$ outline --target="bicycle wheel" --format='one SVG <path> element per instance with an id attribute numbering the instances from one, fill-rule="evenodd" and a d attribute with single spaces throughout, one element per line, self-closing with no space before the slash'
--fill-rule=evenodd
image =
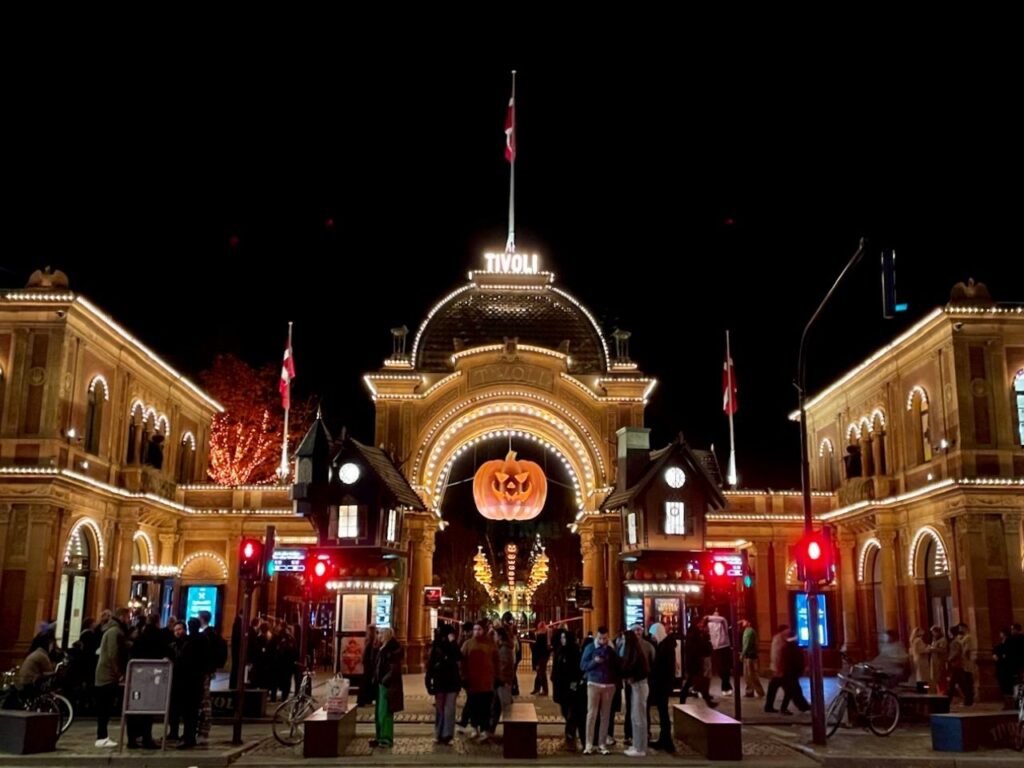
<path id="1" fill-rule="evenodd" d="M 866 715 L 869 728 L 875 735 L 886 736 L 892 733 L 898 725 L 900 714 L 900 708 L 898 698 L 893 692 L 886 690 L 879 690 L 874 692 L 870 698 Z"/>
<path id="2" fill-rule="evenodd" d="M 847 693 L 840 691 L 834 698 L 829 705 L 826 714 L 826 730 L 827 736 L 831 737 L 845 720 L 849 703 Z"/>
<path id="3" fill-rule="evenodd" d="M 26 708 L 27 710 L 42 713 L 51 713 L 57 715 L 57 736 L 59 737 L 63 732 L 65 726 L 63 721 L 65 714 L 56 700 L 51 694 L 43 694 L 35 698 Z"/>
<path id="4" fill-rule="evenodd" d="M 61 723 L 60 734 L 65 733 L 74 720 L 74 709 L 70 700 L 61 694 L 51 694 L 60 711 Z"/>
<path id="5" fill-rule="evenodd" d="M 273 735 L 280 743 L 287 746 L 294 746 L 303 742 L 304 736 L 303 720 L 315 710 L 312 701 L 304 697 L 294 697 L 287 700 L 277 707 L 274 713 L 272 724 Z"/>

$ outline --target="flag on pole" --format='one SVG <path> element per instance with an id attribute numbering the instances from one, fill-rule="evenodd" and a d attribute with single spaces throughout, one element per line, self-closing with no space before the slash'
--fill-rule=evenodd
<path id="1" fill-rule="evenodd" d="M 731 355 L 727 355 L 726 361 L 723 365 L 723 411 L 729 415 L 735 414 L 738 408 L 737 397 L 737 387 L 736 376 Z"/>
<path id="2" fill-rule="evenodd" d="M 506 138 L 505 157 L 508 162 L 513 163 L 515 159 L 516 150 L 515 127 L 515 122 L 514 89 L 509 101 L 504 131 Z"/>
<path id="3" fill-rule="evenodd" d="M 295 370 L 290 338 L 288 344 L 284 353 L 281 374 L 279 385 L 279 391 L 281 396 L 282 408 L 286 410 L 290 409 L 290 385 L 295 376 Z"/>

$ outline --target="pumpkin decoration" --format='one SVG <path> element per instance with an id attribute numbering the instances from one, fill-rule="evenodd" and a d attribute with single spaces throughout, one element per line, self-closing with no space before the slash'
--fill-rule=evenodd
<path id="1" fill-rule="evenodd" d="M 546 500 L 547 482 L 540 466 L 533 461 L 517 460 L 515 451 L 509 451 L 504 460 L 494 460 L 483 463 L 476 472 L 473 484 L 474 501 L 480 514 L 487 519 L 496 520 L 525 521 L 536 517 L 541 511 Z"/>

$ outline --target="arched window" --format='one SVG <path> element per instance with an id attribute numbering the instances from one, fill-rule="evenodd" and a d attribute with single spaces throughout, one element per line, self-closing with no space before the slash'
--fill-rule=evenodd
<path id="1" fill-rule="evenodd" d="M 137 451 L 137 440 L 144 416 L 143 415 L 144 410 L 141 402 L 137 401 L 131 406 L 128 428 L 126 458 L 126 463 L 132 464 L 137 462 L 139 455 Z"/>
<path id="2" fill-rule="evenodd" d="M 141 425 L 141 433 L 139 457 L 139 463 L 143 464 L 147 463 L 150 451 L 150 442 L 152 438 L 155 427 L 156 415 L 152 408 L 147 408 L 143 415 Z"/>
<path id="3" fill-rule="evenodd" d="M 105 404 L 109 399 L 109 390 L 105 379 L 101 376 L 97 376 L 90 382 L 87 397 L 87 408 L 85 424 L 84 449 L 89 453 L 98 454 L 100 449 L 100 441 Z"/>
<path id="4" fill-rule="evenodd" d="M 186 432 L 182 437 L 179 447 L 177 473 L 177 482 L 182 484 L 190 482 L 193 478 L 196 447 L 195 446 L 195 438 L 191 432 Z"/>
<path id="5" fill-rule="evenodd" d="M 933 457 L 931 440 L 929 402 L 926 392 L 921 386 L 915 386 L 911 391 L 908 397 L 907 408 L 911 415 L 911 437 L 914 441 L 914 452 L 917 463 L 925 463 L 930 461 Z"/>
<path id="6" fill-rule="evenodd" d="M 876 409 L 872 414 L 872 438 L 873 460 L 874 468 L 877 475 L 887 475 L 886 436 L 885 414 L 880 409 Z"/>
<path id="7" fill-rule="evenodd" d="M 822 490 L 831 491 L 835 490 L 837 483 L 836 460 L 834 447 L 830 439 L 826 438 L 821 441 L 819 448 L 819 460 L 820 484 Z"/>
<path id="8" fill-rule="evenodd" d="M 859 428 L 861 439 L 860 443 L 862 464 L 862 473 L 864 477 L 871 477 L 876 473 L 875 468 L 873 448 L 874 440 L 872 429 L 872 422 L 865 417 L 860 420 Z"/>
<path id="9" fill-rule="evenodd" d="M 1014 394 L 1017 416 L 1018 435 L 1020 444 L 1024 447 L 1024 367 L 1016 373 L 1014 381 Z M 0 396 L 2 396 L 2 384 L 0 384 Z M 0 374 L 1 379 L 3 374 Z"/>

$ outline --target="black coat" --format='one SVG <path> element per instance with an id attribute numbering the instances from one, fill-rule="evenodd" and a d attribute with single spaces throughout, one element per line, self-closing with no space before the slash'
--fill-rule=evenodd
<path id="1" fill-rule="evenodd" d="M 433 642 L 427 664 L 425 679 L 427 692 L 432 695 L 443 693 L 457 693 L 461 688 L 460 668 L 461 654 L 457 645 L 445 638 Z"/>
<path id="2" fill-rule="evenodd" d="M 652 696 L 666 696 L 670 695 L 675 686 L 676 640 L 675 635 L 669 635 L 655 646 L 655 658 L 649 681 Z"/>
<path id="3" fill-rule="evenodd" d="M 404 692 L 402 674 L 402 663 L 404 656 L 404 650 L 396 639 L 392 638 L 388 643 L 381 648 L 377 659 L 376 670 L 376 678 L 379 685 L 385 688 L 387 698 L 388 708 L 391 713 L 401 712 L 404 708 Z"/>
<path id="4" fill-rule="evenodd" d="M 582 682 L 583 674 L 580 669 L 580 663 L 581 653 L 572 636 L 566 646 L 556 646 L 551 676 L 553 691 L 553 700 L 560 704 L 569 704 L 581 686 L 586 688 Z M 576 691 L 571 687 L 576 684 Z"/>

